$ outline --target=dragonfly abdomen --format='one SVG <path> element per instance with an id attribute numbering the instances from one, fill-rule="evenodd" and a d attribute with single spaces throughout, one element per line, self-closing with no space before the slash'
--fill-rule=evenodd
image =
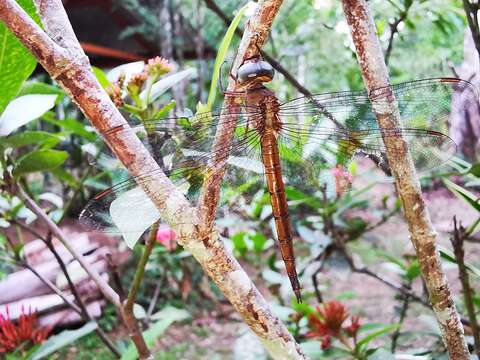
<path id="1" fill-rule="evenodd" d="M 298 302 L 301 302 L 300 286 L 296 270 L 293 246 L 293 234 L 285 192 L 285 188 L 282 177 L 281 166 L 277 140 L 275 131 L 266 129 L 261 138 L 261 148 L 267 186 L 270 196 L 272 211 L 274 217 L 277 235 L 283 260 L 294 292 Z"/>

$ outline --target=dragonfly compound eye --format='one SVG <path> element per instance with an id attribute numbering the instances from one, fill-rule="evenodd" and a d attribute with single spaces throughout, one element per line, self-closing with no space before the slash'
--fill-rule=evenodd
<path id="1" fill-rule="evenodd" d="M 256 61 L 248 61 L 246 62 L 238 68 L 238 79 L 240 83 L 252 82 L 253 81 L 263 83 L 269 82 L 273 79 L 274 75 L 274 69 L 269 63 L 262 60 L 258 60 Z"/>

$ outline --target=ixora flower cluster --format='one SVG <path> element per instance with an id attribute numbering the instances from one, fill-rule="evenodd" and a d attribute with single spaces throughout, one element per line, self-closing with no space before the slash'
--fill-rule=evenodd
<path id="1" fill-rule="evenodd" d="M 359 316 L 352 316 L 350 319 L 350 325 L 344 327 L 344 322 L 348 319 L 349 315 L 346 307 L 338 301 L 333 300 L 317 307 L 315 312 L 309 315 L 309 326 L 311 330 L 306 336 L 308 337 L 321 339 L 321 346 L 324 350 L 329 348 L 332 342 L 332 338 L 336 338 L 349 349 L 352 349 L 353 347 L 349 338 L 352 338 L 355 344 L 357 341 L 357 334 L 360 327 Z"/>
<path id="2" fill-rule="evenodd" d="M 0 353 L 7 353 L 22 349 L 26 350 L 32 345 L 42 343 L 48 336 L 52 329 L 51 327 L 38 327 L 37 316 L 36 312 L 32 312 L 30 308 L 27 314 L 22 306 L 22 312 L 17 322 L 15 324 L 10 318 L 9 310 L 7 306 L 5 315 L 0 314 Z"/>
<path id="3" fill-rule="evenodd" d="M 108 94 L 116 106 L 120 108 L 125 105 L 122 93 L 124 87 L 129 95 L 137 106 L 141 105 L 140 93 L 148 81 L 151 85 L 160 79 L 160 77 L 170 72 L 174 69 L 173 65 L 168 62 L 170 61 L 158 56 L 154 58 L 149 59 L 142 72 L 133 75 L 125 85 L 125 76 L 123 73 L 114 84 L 113 83 L 106 88 Z"/>

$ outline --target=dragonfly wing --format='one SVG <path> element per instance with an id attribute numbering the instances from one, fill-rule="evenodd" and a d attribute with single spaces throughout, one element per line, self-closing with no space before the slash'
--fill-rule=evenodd
<path id="1" fill-rule="evenodd" d="M 299 98 L 280 105 L 279 113 L 283 123 L 280 140 L 290 157 L 297 158 L 297 165 L 311 169 L 307 171 L 292 167 L 292 178 L 304 177 L 301 182 L 305 182 L 306 173 L 312 179 L 323 184 L 333 184 L 337 182 L 338 169 L 344 170 L 354 157 L 368 157 L 373 165 L 374 178 L 385 180 L 391 175 L 383 139 L 387 137 L 397 137 L 402 136 L 407 144 L 418 172 L 426 172 L 441 166 L 456 152 L 456 144 L 448 135 L 448 120 L 458 109 L 451 106 L 453 98 L 459 91 L 466 102 L 478 103 L 478 92 L 473 85 L 465 81 L 454 79 L 428 79 L 400 84 L 377 90 L 375 102 L 380 105 L 387 102 L 386 96 L 394 94 L 398 104 L 401 122 L 398 128 L 384 130 L 379 128 L 368 94 L 364 91 L 357 91 L 330 93 Z M 338 192 L 338 187 L 330 186 L 333 190 Z"/>
<path id="2" fill-rule="evenodd" d="M 148 181 L 153 177 L 159 176 L 159 171 L 165 173 L 169 178 L 188 197 L 194 201 L 206 178 L 218 174 L 223 168 L 217 164 L 223 161 L 231 168 L 258 172 L 262 170 L 255 158 L 257 153 L 258 135 L 254 129 L 248 128 L 248 118 L 257 115 L 254 109 L 245 109 L 221 114 L 210 113 L 190 118 L 163 119 L 158 121 L 149 121 L 132 129 L 152 153 L 161 170 L 124 181 L 96 195 L 87 205 L 80 216 L 80 222 L 90 229 L 125 234 L 132 234 L 131 238 L 136 238 L 161 217 L 154 205 L 139 186 L 143 182 Z M 212 146 L 221 116 L 225 122 L 235 122 L 235 129 L 232 144 L 221 143 L 212 151 Z M 113 158 L 111 153 L 104 149 L 101 156 Z M 230 177 L 239 181 L 240 176 Z M 113 131 L 127 131 L 122 128 Z"/>
<path id="3" fill-rule="evenodd" d="M 368 95 L 365 91 L 342 92 L 317 95 L 296 99 L 281 105 L 280 114 L 284 123 L 283 129 L 285 135 L 299 142 L 318 144 L 337 145 L 336 160 L 349 159 L 354 155 L 366 155 L 386 161 L 383 138 L 403 136 L 406 141 L 418 171 L 422 172 L 433 169 L 445 163 L 456 152 L 456 145 L 448 135 L 448 120 L 454 111 L 461 111 L 451 107 L 453 97 L 460 91 L 467 102 L 478 102 L 478 94 L 476 88 L 468 82 L 456 79 L 446 79 L 440 78 L 415 81 L 391 86 L 377 90 L 375 102 L 381 105 L 389 100 L 385 98 L 392 94 L 395 95 L 400 113 L 400 123 L 398 128 L 385 130 L 379 129 Z"/>

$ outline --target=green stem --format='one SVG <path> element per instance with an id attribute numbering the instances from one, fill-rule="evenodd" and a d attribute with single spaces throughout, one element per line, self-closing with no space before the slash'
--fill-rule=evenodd
<path id="1" fill-rule="evenodd" d="M 142 256 L 137 266 L 133 281 L 130 289 L 128 295 L 126 303 L 123 306 L 128 309 L 133 309 L 137 293 L 142 281 L 145 270 L 146 265 L 151 254 L 153 247 L 155 243 L 156 236 L 159 226 L 159 220 L 152 225 L 145 247 Z"/>

